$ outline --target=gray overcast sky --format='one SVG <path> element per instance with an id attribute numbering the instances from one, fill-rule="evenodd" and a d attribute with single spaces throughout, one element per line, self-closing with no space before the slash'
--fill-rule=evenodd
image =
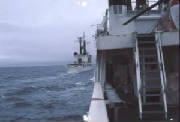
<path id="1" fill-rule="evenodd" d="M 14 65 L 23 63 L 27 64 L 29 63 L 48 62 L 71 61 L 73 52 L 78 49 L 78 43 L 74 41 L 77 40 L 77 37 L 82 35 L 83 31 L 86 31 L 87 40 L 90 41 L 89 47 L 89 51 L 95 54 L 95 44 L 93 36 L 95 32 L 95 27 L 90 26 L 100 23 L 106 8 L 107 8 L 107 0 L 0 0 L 0 66 L 7 65 Z M 80 5 L 80 1 L 85 1 L 87 4 Z"/>

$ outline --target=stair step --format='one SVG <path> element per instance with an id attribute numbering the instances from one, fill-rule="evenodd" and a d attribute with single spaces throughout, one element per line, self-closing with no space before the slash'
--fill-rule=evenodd
<path id="1" fill-rule="evenodd" d="M 155 38 L 154 34 L 150 33 L 146 34 L 137 34 L 137 38 L 143 37 L 144 38 Z"/>
<path id="2" fill-rule="evenodd" d="M 161 80 L 160 76 L 158 77 L 147 77 L 144 79 L 149 80 Z"/>
<path id="3" fill-rule="evenodd" d="M 147 103 L 142 103 L 142 105 L 162 105 L 164 103 L 160 102 L 145 102 Z"/>
<path id="4" fill-rule="evenodd" d="M 143 114 L 164 114 L 166 112 L 162 111 L 143 111 Z"/>
<path id="5" fill-rule="evenodd" d="M 143 72 L 141 71 L 142 74 L 151 73 L 160 73 L 160 71 L 158 70 L 147 70 Z"/>
<path id="6" fill-rule="evenodd" d="M 156 50 L 156 48 L 153 48 L 145 47 L 143 48 L 139 48 L 140 51 L 151 50 Z"/>
<path id="7" fill-rule="evenodd" d="M 153 70 L 145 68 L 146 69 L 142 69 L 141 67 L 141 73 L 146 73 L 144 74 L 149 73 L 160 73 L 160 70 L 158 66 L 156 65 L 157 66 L 153 68 Z"/>
<path id="8" fill-rule="evenodd" d="M 152 77 L 157 76 L 155 77 L 160 77 L 160 72 L 141 72 L 141 75 L 147 77 Z"/>
<path id="9" fill-rule="evenodd" d="M 157 96 L 161 96 L 163 94 L 144 94 L 141 96 L 151 96 L 149 97 Z"/>
<path id="10" fill-rule="evenodd" d="M 139 44 L 155 44 L 157 42 L 153 41 L 145 41 L 139 40 Z"/>
<path id="11" fill-rule="evenodd" d="M 152 104 L 152 103 L 155 103 L 155 102 L 151 102 L 151 104 L 142 104 L 143 106 L 142 107 L 144 111 L 163 111 L 164 110 L 163 103 L 160 104 Z M 160 102 L 156 102 L 156 103 L 160 103 Z M 150 103 L 150 102 L 147 102 Z"/>
<path id="12" fill-rule="evenodd" d="M 157 55 L 140 55 L 140 58 L 150 58 L 157 57 Z"/>
<path id="13" fill-rule="evenodd" d="M 161 89 L 163 87 L 151 87 L 153 86 L 149 87 L 150 86 L 146 87 L 148 86 L 144 86 L 141 88 L 148 89 Z"/>
<path id="14" fill-rule="evenodd" d="M 162 87 L 142 87 L 143 91 L 145 89 L 146 90 L 146 94 L 153 94 L 161 93 Z M 147 92 L 148 92 L 149 93 L 147 93 Z"/>
<path id="15" fill-rule="evenodd" d="M 140 90 L 140 92 L 142 95 L 143 96 L 145 94 L 150 95 L 151 93 L 151 96 L 146 96 L 149 97 L 160 97 L 156 95 L 159 94 L 161 94 L 161 88 L 145 88 L 145 90 L 141 89 L 143 90 Z M 152 95 L 153 93 L 154 95 L 155 96 Z"/>
<path id="16" fill-rule="evenodd" d="M 148 65 L 149 64 L 150 65 L 154 65 L 159 63 L 157 62 L 145 62 L 144 64 Z"/>

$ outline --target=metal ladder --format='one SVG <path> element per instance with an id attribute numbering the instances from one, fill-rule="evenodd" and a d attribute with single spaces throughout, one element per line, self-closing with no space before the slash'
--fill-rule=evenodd
<path id="1" fill-rule="evenodd" d="M 142 119 L 153 119 L 157 120 L 162 119 L 167 119 L 167 110 L 166 89 L 166 77 L 163 57 L 160 38 L 155 39 L 155 35 L 153 34 L 138 34 L 137 36 L 136 45 L 135 56 L 136 62 L 137 92 L 138 99 L 139 105 L 139 118 Z"/>

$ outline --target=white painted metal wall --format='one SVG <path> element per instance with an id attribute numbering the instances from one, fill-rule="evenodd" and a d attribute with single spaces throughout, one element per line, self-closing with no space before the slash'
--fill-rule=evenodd
<path id="1" fill-rule="evenodd" d="M 124 21 L 125 22 L 133 16 L 134 15 L 129 16 L 127 13 L 127 7 L 124 5 L 111 5 L 109 8 L 109 34 L 112 35 L 117 35 L 130 34 L 134 32 L 141 33 L 148 33 L 152 32 L 152 31 L 156 24 L 158 19 L 160 18 L 160 14 L 152 14 L 138 17 L 136 20 L 137 21 L 132 21 L 132 22 L 126 25 L 123 25 Z M 123 9 L 121 11 L 123 12 L 115 13 L 114 11 L 114 7 Z"/>
<path id="2" fill-rule="evenodd" d="M 131 23 L 127 25 L 121 25 L 126 21 L 131 17 L 126 16 L 126 12 L 127 10 L 126 6 L 122 6 L 122 14 L 116 14 L 114 13 L 114 9 L 112 9 L 116 6 L 115 5 L 111 5 L 109 8 L 109 34 L 112 35 L 120 35 L 127 34 L 131 33 L 135 31 L 134 22 Z"/>
<path id="3" fill-rule="evenodd" d="M 135 33 L 131 33 L 133 34 L 127 34 L 116 36 L 111 35 L 109 36 L 102 36 L 97 38 L 96 42 L 97 50 L 105 50 L 116 49 L 131 48 L 135 47 Z M 179 45 L 179 32 L 164 32 L 162 33 L 161 34 L 161 40 L 163 40 L 162 42 L 162 46 L 168 46 Z"/>
<path id="4" fill-rule="evenodd" d="M 159 18 L 160 20 L 160 15 L 152 15 L 150 16 L 141 16 L 139 17 L 134 21 L 135 25 L 135 31 L 138 33 L 143 34 L 147 33 L 151 33 L 155 27 L 156 23 L 157 24 Z"/>
<path id="5" fill-rule="evenodd" d="M 135 33 L 132 33 L 130 34 L 114 35 L 104 36 L 98 37 L 96 41 L 96 46 L 98 50 L 104 50 L 113 49 L 128 48 L 134 47 L 135 43 L 135 36 L 134 38 Z"/>

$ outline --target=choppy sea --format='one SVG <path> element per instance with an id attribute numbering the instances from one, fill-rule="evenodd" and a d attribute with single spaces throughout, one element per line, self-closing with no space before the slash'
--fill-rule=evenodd
<path id="1" fill-rule="evenodd" d="M 88 112 L 89 107 L 93 88 L 93 84 L 94 70 L 89 71 L 76 74 L 70 74 L 66 73 L 66 65 L 60 66 L 52 66 L 20 67 L 16 67 L 0 68 L 0 122 L 83 122 L 82 116 Z"/>

